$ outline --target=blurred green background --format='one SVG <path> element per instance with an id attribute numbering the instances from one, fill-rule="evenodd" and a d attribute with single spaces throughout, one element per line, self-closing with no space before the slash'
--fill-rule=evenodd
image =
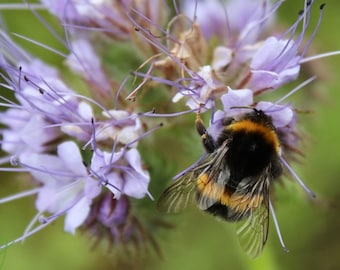
<path id="1" fill-rule="evenodd" d="M 241 250 L 237 241 L 234 225 L 221 222 L 197 211 L 189 211 L 178 216 L 167 217 L 167 221 L 177 225 L 175 230 L 161 230 L 154 235 L 158 241 L 164 255 L 163 259 L 158 258 L 156 254 L 131 260 L 129 264 L 119 264 L 114 252 L 108 250 L 105 245 L 92 248 L 92 240 L 78 232 L 74 237 L 64 232 L 62 219 L 26 240 L 23 244 L 18 244 L 0 252 L 0 269 L 75 269 L 196 269 L 292 269 L 322 269 L 327 270 L 340 268 L 340 117 L 340 55 L 316 61 L 312 68 L 305 66 L 310 72 L 317 72 L 318 77 L 310 91 L 314 98 L 308 101 L 308 94 L 300 93 L 290 99 L 298 108 L 312 110 L 312 113 L 300 116 L 303 123 L 304 141 L 303 150 L 305 157 L 301 163 L 294 166 L 299 175 L 319 197 L 313 202 L 304 193 L 298 185 L 291 181 L 286 181 L 284 186 L 277 185 L 275 208 L 283 236 L 290 251 L 287 255 L 281 248 L 272 223 L 268 242 L 262 255 L 257 260 L 250 260 Z M 160 191 L 157 187 L 158 181 L 166 181 L 196 159 L 203 150 L 196 147 L 200 140 L 194 135 L 185 141 L 188 148 L 179 153 L 170 153 L 171 149 L 152 150 L 153 156 L 145 156 L 146 162 L 161 167 L 152 171 L 151 190 L 157 198 Z M 0 205 L 0 244 L 14 239 L 21 234 L 35 213 L 34 198 L 27 198 L 18 201 Z M 333 0 L 326 2 L 325 12 L 322 24 L 314 41 L 311 51 L 321 53 L 340 49 L 339 23 L 340 1 Z M 9 31 L 23 34 L 58 48 L 43 27 L 32 15 L 29 11 L 1 11 Z M 16 193 L 23 187 L 19 175 L 0 174 L 0 198 Z M 301 8 L 303 1 L 287 0 L 279 10 L 279 20 L 288 27 L 296 18 L 297 11 Z M 26 42 L 21 42 L 27 49 L 50 63 L 61 64 L 60 57 Z M 171 125 L 154 134 L 156 140 L 166 143 L 168 138 L 177 136 L 175 125 Z M 315 6 L 313 14 L 312 25 L 318 20 L 318 11 Z M 157 216 L 154 201 L 150 207 L 151 215 Z M 141 145 L 141 150 L 150 146 Z M 322 3 L 316 0 L 316 6 Z"/>

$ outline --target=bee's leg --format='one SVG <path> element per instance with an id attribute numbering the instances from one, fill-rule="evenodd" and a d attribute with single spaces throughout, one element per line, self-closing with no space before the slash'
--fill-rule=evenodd
<path id="1" fill-rule="evenodd" d="M 200 136 L 201 136 L 203 144 L 207 152 L 211 153 L 215 151 L 217 147 L 216 143 L 212 136 L 209 134 L 208 133 L 202 120 L 199 112 L 198 111 L 195 123 L 196 129 Z"/>

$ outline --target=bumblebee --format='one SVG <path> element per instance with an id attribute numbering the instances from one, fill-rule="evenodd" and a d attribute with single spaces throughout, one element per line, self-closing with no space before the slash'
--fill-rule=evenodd
<path id="1" fill-rule="evenodd" d="M 201 137 L 207 153 L 197 164 L 185 172 L 163 192 L 158 202 L 158 210 L 169 213 L 178 213 L 194 202 L 202 210 L 219 218 L 231 222 L 237 222 L 238 226 L 237 233 L 242 247 L 250 257 L 255 258 L 261 253 L 267 240 L 269 223 L 269 211 L 270 206 L 269 194 L 271 183 L 282 174 L 282 165 L 280 160 L 281 150 L 279 136 L 273 124 L 271 117 L 261 110 L 251 108 L 250 112 L 231 118 L 224 119 L 223 130 L 216 140 L 207 131 L 198 112 L 195 125 L 198 132 Z"/>

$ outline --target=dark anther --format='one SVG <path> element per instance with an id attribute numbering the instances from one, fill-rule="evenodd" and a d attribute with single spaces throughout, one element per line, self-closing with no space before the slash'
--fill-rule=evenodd
<path id="1" fill-rule="evenodd" d="M 320 5 L 320 10 L 323 10 L 324 6 L 325 8 L 326 3 L 324 3 Z"/>
<path id="2" fill-rule="evenodd" d="M 83 160 L 82 162 L 85 167 L 88 167 L 90 165 L 85 161 Z"/>

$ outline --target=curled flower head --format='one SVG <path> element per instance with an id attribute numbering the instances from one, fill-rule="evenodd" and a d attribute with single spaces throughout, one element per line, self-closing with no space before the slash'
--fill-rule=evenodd
<path id="1" fill-rule="evenodd" d="M 130 246 L 138 250 L 141 247 L 145 248 L 145 244 L 142 240 L 148 238 L 152 239 L 152 236 L 147 231 L 143 230 L 141 223 L 132 215 L 132 207 L 127 197 L 123 196 L 118 199 L 114 198 L 110 193 L 106 193 L 99 196 L 94 203 L 88 216 L 83 226 L 83 230 L 90 231 L 92 236 L 94 236 L 101 240 L 108 242 L 110 246 L 114 245 L 128 248 Z"/>

